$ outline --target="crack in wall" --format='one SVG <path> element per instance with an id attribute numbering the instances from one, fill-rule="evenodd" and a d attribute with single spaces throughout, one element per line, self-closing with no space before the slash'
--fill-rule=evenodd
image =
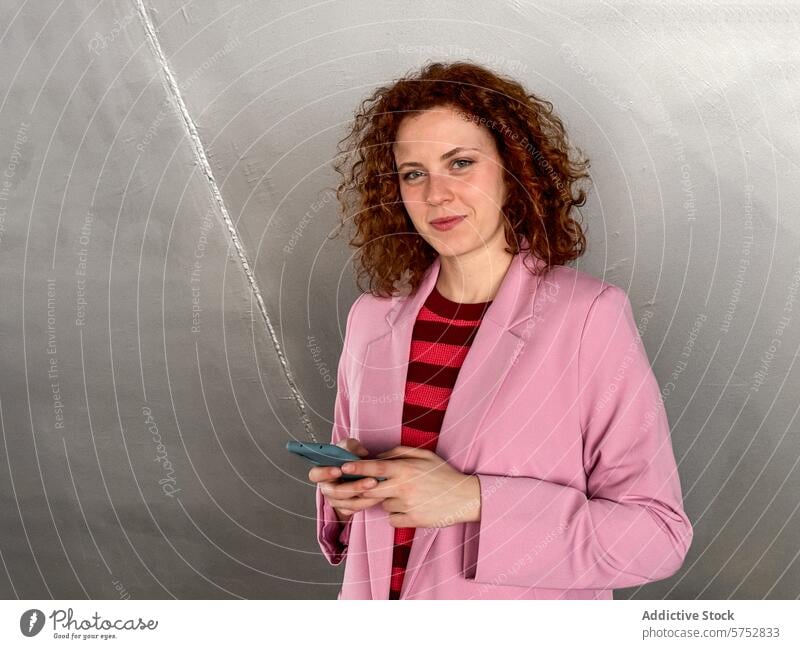
<path id="1" fill-rule="evenodd" d="M 219 209 L 220 215 L 229 233 L 231 242 L 236 251 L 256 301 L 294 401 L 298 409 L 305 430 L 314 443 L 318 442 L 313 432 L 302 396 L 290 372 L 286 358 L 273 327 L 255 277 L 252 271 L 235 227 L 226 206 L 195 124 L 183 99 L 180 89 L 158 39 L 157 31 L 144 5 L 144 0 L 133 0 L 143 26 L 149 44 L 163 73 L 169 95 L 175 102 L 185 127 L 199 165 L 207 180 L 212 195 Z"/>

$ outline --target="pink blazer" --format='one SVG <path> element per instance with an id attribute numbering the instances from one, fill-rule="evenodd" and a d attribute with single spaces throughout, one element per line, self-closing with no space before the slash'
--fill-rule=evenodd
<path id="1" fill-rule="evenodd" d="M 477 475 L 481 486 L 481 521 L 416 530 L 400 599 L 613 599 L 611 590 L 668 578 L 681 567 L 694 533 L 682 506 L 681 488 L 660 391 L 639 336 L 627 294 L 619 287 L 567 266 L 557 266 L 546 277 L 532 275 L 516 254 L 477 333 L 452 392 L 435 452 L 460 472 Z M 417 292 L 407 297 L 381 298 L 363 293 L 350 309 L 339 367 L 332 442 L 355 436 L 374 454 L 399 445 L 407 365 L 414 319 L 437 280 L 440 264 L 437 258 L 427 271 Z M 388 599 L 394 530 L 380 504 L 358 513 L 343 527 L 317 487 L 317 539 L 331 566 L 346 561 L 340 599 Z M 528 256 L 524 264 L 541 266 L 539 258 Z"/>

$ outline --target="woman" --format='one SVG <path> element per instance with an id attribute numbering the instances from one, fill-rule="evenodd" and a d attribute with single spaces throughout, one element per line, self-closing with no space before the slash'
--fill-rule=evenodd
<path id="1" fill-rule="evenodd" d="M 352 218 L 359 273 L 370 285 L 350 309 L 339 369 L 332 441 L 366 458 L 337 468 L 312 468 L 308 477 L 317 484 L 318 542 L 332 566 L 347 558 L 340 599 L 612 599 L 612 589 L 663 579 L 679 570 L 692 540 L 692 527 L 685 513 L 665 410 L 624 289 L 563 265 L 583 253 L 586 238 L 570 211 L 586 201 L 577 183 L 588 176 L 588 161 L 571 159 L 563 126 L 549 104 L 526 92 L 518 83 L 469 63 L 435 64 L 379 90 L 363 104 L 336 167 L 344 177 L 338 191 L 345 220 Z M 353 482 L 340 481 L 343 472 L 366 477 Z"/>

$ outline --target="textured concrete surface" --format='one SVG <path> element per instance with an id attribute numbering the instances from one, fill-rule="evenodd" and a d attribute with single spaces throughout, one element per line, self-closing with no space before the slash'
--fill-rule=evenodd
<path id="1" fill-rule="evenodd" d="M 594 189 L 582 213 L 590 231 L 590 251 L 576 266 L 628 289 L 669 413 L 687 510 L 695 525 L 695 542 L 682 572 L 668 580 L 616 593 L 618 598 L 795 598 L 800 577 L 797 555 L 800 428 L 797 419 L 800 257 L 799 187 L 800 61 L 795 47 L 800 11 L 790 3 L 643 6 L 633 3 L 495 3 L 490 16 L 481 2 L 329 3 L 118 1 L 77 6 L 6 2 L 0 9 L 0 305 L 0 517 L 0 596 L 7 598 L 335 598 L 341 574 L 320 557 L 314 536 L 313 490 L 306 480 L 306 466 L 283 451 L 287 439 L 328 441 L 336 374 L 346 312 L 356 295 L 344 239 L 328 239 L 337 222 L 331 157 L 356 104 L 375 87 L 431 59 L 471 59 L 512 75 L 555 104 L 575 143 L 591 158 Z"/>

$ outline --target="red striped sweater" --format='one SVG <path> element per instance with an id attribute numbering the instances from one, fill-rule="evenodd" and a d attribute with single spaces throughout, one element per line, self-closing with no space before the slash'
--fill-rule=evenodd
<path id="1" fill-rule="evenodd" d="M 450 396 L 459 371 L 475 336 L 482 319 L 491 302 L 475 303 L 458 303 L 445 298 L 435 287 L 419 312 L 413 329 L 405 391 L 402 422 L 401 444 L 435 451 L 439 433 Z M 390 599 L 399 599 L 408 560 L 416 528 L 395 528 L 390 593 Z"/>

